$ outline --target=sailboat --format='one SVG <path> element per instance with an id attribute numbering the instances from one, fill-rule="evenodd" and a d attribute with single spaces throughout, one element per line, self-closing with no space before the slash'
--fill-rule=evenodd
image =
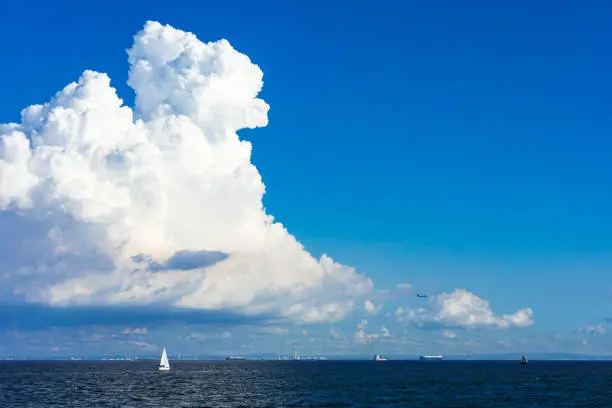
<path id="1" fill-rule="evenodd" d="M 166 351 L 165 347 L 163 347 L 162 355 L 160 361 L 159 367 L 159 371 L 169 371 L 170 369 L 170 367 Z"/>

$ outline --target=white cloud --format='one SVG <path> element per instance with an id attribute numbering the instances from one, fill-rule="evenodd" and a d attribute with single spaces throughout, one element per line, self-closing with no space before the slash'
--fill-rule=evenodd
<path id="1" fill-rule="evenodd" d="M 356 330 L 354 334 L 354 342 L 358 344 L 366 344 L 370 343 L 373 338 L 373 335 L 369 335 L 365 333 L 365 330 L 368 323 L 368 321 L 364 319 L 363 319 L 356 325 Z"/>
<path id="2" fill-rule="evenodd" d="M 600 324 L 596 325 L 593 325 L 584 327 L 579 329 L 577 333 L 585 333 L 590 334 L 596 336 L 603 335 L 606 331 L 606 329 Z"/>
<path id="3" fill-rule="evenodd" d="M 158 305 L 207 310 L 231 310 L 246 314 L 277 315 L 300 322 L 311 323 L 339 320 L 355 307 L 355 301 L 372 290 L 372 282 L 351 268 L 335 263 L 328 255 L 315 260 L 283 226 L 266 213 L 261 200 L 266 188 L 256 167 L 250 162 L 252 143 L 238 139 L 237 130 L 267 126 L 269 106 L 257 96 L 262 87 L 263 71 L 224 40 L 203 44 L 194 35 L 150 21 L 135 37 L 129 53 L 130 70 L 128 83 L 136 93 L 135 110 L 123 105 L 106 74 L 88 71 L 44 105 L 33 105 L 22 111 L 21 124 L 0 125 L 0 210 L 15 211 L 46 230 L 38 236 L 47 244 L 47 256 L 11 275 L 4 286 L 27 301 L 56 305 Z M 173 255 L 199 251 L 201 264 L 187 268 L 173 266 Z"/>
<path id="4" fill-rule="evenodd" d="M 146 342 L 140 341 L 129 341 L 125 342 L 127 343 L 141 349 L 152 351 L 158 349 L 158 346 Z"/>
<path id="5" fill-rule="evenodd" d="M 398 283 L 394 288 L 390 289 L 380 289 L 373 291 L 370 295 L 370 300 L 367 302 L 388 300 L 405 298 L 408 293 L 412 290 L 412 285 L 407 283 Z"/>
<path id="6" fill-rule="evenodd" d="M 98 333 L 94 333 L 92 334 L 87 336 L 83 338 L 83 341 L 92 342 L 96 342 L 104 340 L 110 337 L 106 335 Z"/>
<path id="7" fill-rule="evenodd" d="M 404 283 L 400 283 L 396 285 L 396 289 L 400 291 L 409 291 L 412 289 L 412 285 L 410 284 Z"/>
<path id="8" fill-rule="evenodd" d="M 463 289 L 458 289 L 451 293 L 446 293 L 430 298 L 429 307 L 425 308 L 408 309 L 398 308 L 395 313 L 396 319 L 401 322 L 406 322 L 421 327 L 429 326 L 446 327 L 450 328 L 457 327 L 473 328 L 478 327 L 492 327 L 504 329 L 514 327 L 525 327 L 533 324 L 533 311 L 529 308 L 520 310 L 513 314 L 506 314 L 499 316 L 494 314 L 487 301 Z"/>
<path id="9" fill-rule="evenodd" d="M 254 332 L 259 333 L 277 335 L 285 335 L 289 333 L 289 330 L 282 328 L 278 326 L 263 326 L 259 327 L 255 327 Z"/>
<path id="10" fill-rule="evenodd" d="M 456 338 L 456 333 L 453 332 L 448 330 L 443 330 L 442 332 L 442 336 L 449 339 L 453 339 Z"/>
<path id="11" fill-rule="evenodd" d="M 364 303 L 364 308 L 368 314 L 372 315 L 376 315 L 379 311 L 381 309 L 382 305 L 377 305 L 373 303 L 373 302 L 369 300 L 365 300 Z"/>
<path id="12" fill-rule="evenodd" d="M 369 321 L 362 319 L 356 326 L 356 330 L 354 334 L 354 343 L 361 344 L 368 344 L 377 339 L 381 337 L 390 337 L 390 332 L 384 325 L 381 329 L 379 333 L 366 333 L 366 327 Z"/>
<path id="13" fill-rule="evenodd" d="M 148 331 L 147 328 L 127 328 L 122 331 L 122 334 L 128 335 L 135 334 L 147 334 Z"/>
<path id="14" fill-rule="evenodd" d="M 231 333 L 227 331 L 223 331 L 222 335 L 221 333 L 221 338 L 224 339 L 228 339 L 232 337 L 232 334 Z"/>
<path id="15" fill-rule="evenodd" d="M 209 336 L 207 334 L 201 333 L 192 333 L 187 336 L 188 341 L 189 340 L 195 340 L 204 341 L 208 340 Z"/>

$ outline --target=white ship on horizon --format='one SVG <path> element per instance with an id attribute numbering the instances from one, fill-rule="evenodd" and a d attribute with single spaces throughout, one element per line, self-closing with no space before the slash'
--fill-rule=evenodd
<path id="1" fill-rule="evenodd" d="M 242 356 L 228 356 L 224 358 L 226 359 L 224 360 L 246 360 L 246 358 Z"/>
<path id="2" fill-rule="evenodd" d="M 421 355 L 420 358 L 420 360 L 442 360 L 443 358 L 443 356 L 441 355 Z"/>

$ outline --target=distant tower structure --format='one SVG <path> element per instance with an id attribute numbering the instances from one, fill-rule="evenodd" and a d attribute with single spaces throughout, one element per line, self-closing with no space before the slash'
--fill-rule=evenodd
<path id="1" fill-rule="evenodd" d="M 521 366 L 526 366 L 528 363 L 528 361 L 524 355 L 523 355 L 520 362 Z"/>

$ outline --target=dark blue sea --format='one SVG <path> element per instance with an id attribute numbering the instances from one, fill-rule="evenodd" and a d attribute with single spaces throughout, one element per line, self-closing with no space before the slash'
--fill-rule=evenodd
<path id="1" fill-rule="evenodd" d="M 522 368 L 517 362 L 463 361 L 422 362 L 418 361 L 389 361 L 385 362 L 363 361 L 184 361 L 172 362 L 172 371 L 157 372 L 157 361 L 118 362 L 77 361 L 73 362 L 0 362 L 0 407 L 54 408 L 59 407 L 122 407 L 396 407 L 612 407 L 612 362 L 533 362 Z"/>

